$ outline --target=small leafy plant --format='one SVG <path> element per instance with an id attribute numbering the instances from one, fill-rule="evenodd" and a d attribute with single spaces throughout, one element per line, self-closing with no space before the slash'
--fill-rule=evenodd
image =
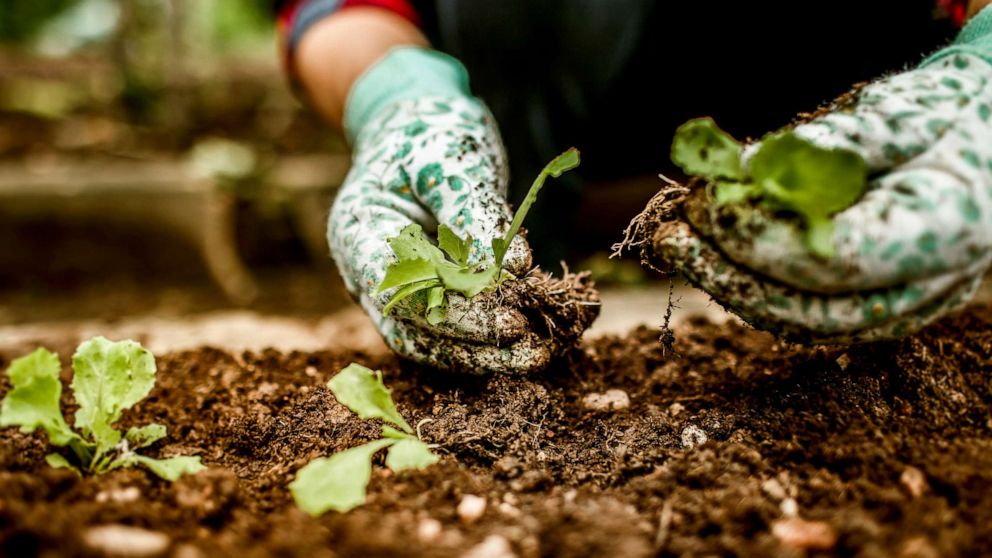
<path id="1" fill-rule="evenodd" d="M 397 289 L 383 310 L 383 314 L 388 314 L 397 303 L 414 296 L 422 298 L 427 321 L 435 326 L 445 318 L 447 304 L 446 292 L 456 292 L 471 298 L 512 276 L 501 268 L 507 251 L 546 180 L 549 176 L 557 178 L 563 173 L 580 165 L 579 150 L 571 148 L 554 159 L 540 172 L 514 216 L 511 224 L 504 237 L 492 239 L 491 244 L 494 256 L 493 262 L 476 265 L 468 263 L 476 242 L 470 235 L 463 240 L 444 224 L 439 225 L 437 246 L 430 241 L 419 224 L 412 224 L 403 229 L 398 236 L 387 240 L 397 258 L 396 262 L 389 266 L 376 294 L 393 288 Z"/>
<path id="2" fill-rule="evenodd" d="M 0 411 L 0 426 L 20 426 L 22 432 L 31 432 L 42 427 L 53 446 L 70 449 L 69 458 L 59 452 L 46 455 L 46 462 L 53 467 L 66 467 L 82 473 L 101 474 L 123 467 L 142 466 L 164 479 L 174 481 L 184 474 L 192 474 L 204 469 L 199 457 L 185 456 L 157 459 L 137 454 L 135 450 L 146 447 L 166 436 L 166 427 L 158 424 L 130 428 L 125 434 L 113 427 L 122 413 L 146 397 L 155 383 L 156 365 L 152 354 L 133 341 L 112 342 L 100 336 L 80 344 L 73 358 L 74 374 L 71 387 L 79 408 L 75 415 L 75 430 L 67 424 L 60 407 L 62 385 L 60 379 L 61 364 L 56 354 L 43 348 L 13 361 L 7 372 L 13 386 L 4 399 Z"/>
<path id="3" fill-rule="evenodd" d="M 832 237 L 834 229 L 831 216 L 853 205 L 865 193 L 867 182 L 867 167 L 861 156 L 848 150 L 822 148 L 790 131 L 772 134 L 763 139 L 746 172 L 741 167 L 742 145 L 721 129 L 709 117 L 688 121 L 677 130 L 672 148 L 672 160 L 688 174 L 703 177 L 713 184 L 713 194 L 717 204 L 732 204 L 755 199 L 772 208 L 792 211 L 801 217 L 805 225 L 804 244 L 815 255 L 826 259 L 833 255 Z"/>
<path id="4" fill-rule="evenodd" d="M 372 469 L 371 459 L 378 451 L 388 448 L 385 465 L 396 474 L 411 469 L 423 469 L 439 461 L 428 445 L 421 441 L 397 410 L 380 372 L 352 363 L 328 382 L 328 386 L 339 402 L 354 412 L 362 419 L 380 419 L 389 424 L 383 424 L 382 438 L 338 453 L 330 457 L 317 458 L 299 470 L 295 480 L 288 486 L 298 506 L 311 515 L 318 516 L 329 510 L 346 512 L 364 503 Z"/>

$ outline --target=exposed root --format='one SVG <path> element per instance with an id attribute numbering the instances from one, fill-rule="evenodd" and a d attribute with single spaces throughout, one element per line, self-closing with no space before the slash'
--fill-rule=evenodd
<path id="1" fill-rule="evenodd" d="M 658 260 L 652 248 L 653 240 L 661 229 L 677 219 L 683 203 L 693 188 L 698 185 L 698 179 L 694 179 L 686 186 L 666 179 L 666 183 L 658 193 L 653 196 L 641 213 L 634 217 L 624 232 L 624 240 L 614 245 L 612 257 L 619 257 L 624 250 L 632 251 L 636 249 L 640 252 L 641 265 L 665 275 L 670 275 L 672 272 L 665 263 Z"/>
<path id="2" fill-rule="evenodd" d="M 517 281 L 508 281 L 501 286 L 500 294 L 504 303 L 519 308 L 531 323 L 536 332 L 551 343 L 553 353 L 560 354 L 577 344 L 583 333 L 599 314 L 600 308 L 599 294 L 588 272 L 571 273 L 563 263 L 564 275 L 559 278 L 536 268 Z"/>

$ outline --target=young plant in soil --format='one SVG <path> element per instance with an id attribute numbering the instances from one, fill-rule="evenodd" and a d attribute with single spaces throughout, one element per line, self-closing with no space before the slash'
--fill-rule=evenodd
<path id="1" fill-rule="evenodd" d="M 702 177 L 711 183 L 714 200 L 718 205 L 733 204 L 755 201 L 770 209 L 791 211 L 801 218 L 805 227 L 803 242 L 812 253 L 823 258 L 832 257 L 833 214 L 848 208 L 861 198 L 867 187 L 867 167 L 861 156 L 848 150 L 822 148 L 790 131 L 771 134 L 763 139 L 745 171 L 741 166 L 742 145 L 721 129 L 709 117 L 688 121 L 677 130 L 672 148 L 671 159 L 689 175 Z"/>
<path id="2" fill-rule="evenodd" d="M 470 298 L 497 286 L 503 281 L 513 276 L 501 268 L 507 251 L 546 180 L 549 176 L 557 178 L 563 173 L 577 167 L 580 162 L 579 150 L 571 148 L 554 159 L 540 172 L 514 216 L 511 224 L 504 237 L 492 239 L 491 244 L 494 255 L 494 262 L 475 265 L 468 263 L 475 241 L 470 235 L 463 240 L 444 224 L 439 225 L 437 247 L 426 237 L 420 225 L 412 224 L 403 229 L 399 235 L 387 240 L 397 258 L 396 262 L 389 266 L 377 294 L 393 288 L 398 288 L 382 312 L 387 315 L 397 303 L 414 296 L 426 296 L 425 311 L 427 321 L 434 325 L 443 321 L 446 311 L 446 292 L 456 292 Z"/>
<path id="3" fill-rule="evenodd" d="M 346 512 L 364 503 L 372 469 L 371 460 L 379 450 L 389 448 L 384 464 L 395 473 L 413 469 L 423 469 L 439 461 L 428 445 L 421 441 L 397 410 L 380 372 L 352 363 L 328 382 L 328 386 L 338 401 L 363 419 L 380 419 L 389 424 L 383 424 L 382 438 L 338 453 L 332 456 L 315 459 L 299 470 L 295 480 L 288 486 L 298 506 L 311 515 L 318 516 L 329 510 Z"/>
<path id="4" fill-rule="evenodd" d="M 13 361 L 7 372 L 13 387 L 4 399 L 0 411 L 0 426 L 20 426 L 22 432 L 31 432 L 42 427 L 53 446 L 70 449 L 69 456 L 55 452 L 46 455 L 46 462 L 53 467 L 69 468 L 79 473 L 102 474 L 123 467 L 142 466 L 164 479 L 174 481 L 184 474 L 192 474 L 204 469 L 199 457 L 185 456 L 157 459 L 137 454 L 135 450 L 147 447 L 166 436 L 166 427 L 158 424 L 130 428 L 125 434 L 114 427 L 122 413 L 146 397 L 155 384 L 156 366 L 153 355 L 134 341 L 112 342 L 100 336 L 80 344 L 72 359 L 74 372 L 71 388 L 79 408 L 75 415 L 75 430 L 66 422 L 60 407 L 62 388 L 60 377 L 61 365 L 57 354 L 42 348 Z"/>

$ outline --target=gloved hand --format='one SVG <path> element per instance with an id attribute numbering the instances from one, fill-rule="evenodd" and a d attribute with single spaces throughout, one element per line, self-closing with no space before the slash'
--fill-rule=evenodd
<path id="1" fill-rule="evenodd" d="M 550 349 L 533 333 L 521 312 L 498 303 L 493 292 L 469 300 L 449 292 L 447 316 L 439 325 L 429 325 L 412 300 L 397 305 L 386 317 L 381 312 L 395 289 L 375 294 L 394 256 L 386 240 L 398 235 L 405 226 L 416 222 L 431 232 L 442 222 L 463 238 L 470 234 L 475 240 L 470 261 L 493 260 L 490 240 L 505 233 L 513 216 L 504 200 L 507 184 L 506 157 L 496 125 L 483 103 L 469 94 L 466 71 L 455 59 L 434 51 L 414 47 L 394 49 L 364 74 L 352 88 L 345 111 L 345 128 L 353 144 L 353 166 L 330 211 L 328 233 L 331 251 L 347 287 L 374 321 L 387 343 L 402 356 L 440 368 L 473 373 L 498 372 L 523 373 L 544 367 L 550 359 Z M 506 256 L 504 268 L 515 274 L 525 274 L 531 267 L 531 253 L 524 239 L 517 235 Z"/>
<path id="2" fill-rule="evenodd" d="M 987 8 L 968 24 L 955 44 L 929 58 L 917 69 L 880 80 L 839 102 L 832 110 L 794 129 L 796 133 L 820 146 L 844 148 L 862 155 L 872 176 L 867 193 L 854 206 L 834 215 L 833 256 L 826 258 L 813 255 L 802 241 L 800 222 L 748 204 L 715 205 L 698 191 L 686 196 L 678 218 L 670 213 L 651 241 L 656 259 L 682 273 L 724 305 L 757 327 L 802 340 L 818 342 L 851 342 L 903 336 L 968 301 L 992 262 L 992 8 Z M 742 156 L 743 169 L 756 149 L 752 145 Z"/>

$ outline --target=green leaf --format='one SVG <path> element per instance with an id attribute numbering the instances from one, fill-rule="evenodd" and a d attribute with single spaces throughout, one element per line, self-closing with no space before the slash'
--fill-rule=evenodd
<path id="1" fill-rule="evenodd" d="M 467 265 L 473 241 L 471 236 L 466 237 L 464 240 L 458 237 L 447 225 L 441 224 L 438 228 L 438 245 L 449 257 L 455 263 L 463 267 Z"/>
<path id="2" fill-rule="evenodd" d="M 44 429 L 53 445 L 64 446 L 73 440 L 82 441 L 66 422 L 62 414 L 60 403 L 62 385 L 59 377 L 61 366 L 57 355 L 43 348 L 39 348 L 30 354 L 14 360 L 7 372 L 13 387 L 4 398 L 0 412 L 0 426 L 20 426 L 22 432 L 31 432 L 38 428 Z"/>
<path id="3" fill-rule="evenodd" d="M 119 419 L 122 411 L 129 408 L 146 396 L 154 386 L 156 369 L 154 357 L 134 341 L 112 342 L 102 337 L 97 337 L 81 344 L 73 357 L 74 378 L 71 384 L 79 409 L 75 415 L 76 427 L 92 437 L 97 444 L 98 452 L 111 448 L 119 442 L 122 434 L 113 428 L 113 423 Z"/>
<path id="4" fill-rule="evenodd" d="M 438 273 L 444 285 L 446 290 L 460 293 L 469 298 L 472 298 L 488 288 L 495 286 L 495 280 L 500 270 L 499 267 L 494 266 L 483 271 L 477 272 L 461 269 L 451 270 L 443 268 L 438 268 Z"/>
<path id="5" fill-rule="evenodd" d="M 393 439 L 381 439 L 338 453 L 328 458 L 319 458 L 312 461 L 298 471 L 296 478 L 289 486 L 291 492 L 297 505 L 312 516 L 318 516 L 329 510 L 346 512 L 364 503 L 366 498 L 366 489 L 371 477 L 371 458 L 378 451 L 395 443 Z"/>
<path id="6" fill-rule="evenodd" d="M 410 284 L 400 288 L 394 293 L 392 297 L 383 309 L 383 316 L 388 315 L 395 305 L 421 291 L 433 288 L 441 284 L 440 280 L 428 280 L 417 283 Z"/>
<path id="7" fill-rule="evenodd" d="M 804 237 L 804 242 L 807 248 L 814 254 L 824 258 L 829 258 L 834 254 L 833 242 L 834 224 L 832 220 L 826 217 L 820 216 L 812 216 L 806 223 L 807 228 Z"/>
<path id="8" fill-rule="evenodd" d="M 575 168 L 580 164 L 580 155 L 578 150 L 573 147 L 558 156 L 544 167 L 535 180 L 527 194 L 515 213 L 511 225 L 502 239 L 493 239 L 492 244 L 494 251 L 494 257 L 495 267 L 500 268 L 511 241 L 518 232 L 531 207 L 535 201 L 548 176 L 559 177 L 562 173 Z"/>
<path id="9" fill-rule="evenodd" d="M 446 318 L 446 305 L 445 288 L 442 286 L 437 286 L 432 288 L 428 291 L 426 317 L 429 324 L 434 325 L 440 324 Z"/>
<path id="10" fill-rule="evenodd" d="M 833 254 L 832 225 L 827 226 L 828 217 L 849 207 L 862 197 L 867 187 L 867 165 L 859 154 L 847 150 L 822 148 L 790 131 L 765 138 L 750 163 L 750 171 L 754 182 L 768 201 L 779 207 L 793 211 L 802 217 L 807 227 L 805 242 L 810 251 L 822 257 L 829 257 Z"/>
<path id="11" fill-rule="evenodd" d="M 580 154 L 578 150 L 573 147 L 559 155 L 545 166 L 544 172 L 549 175 L 556 178 L 562 174 L 579 166 L 580 162 Z"/>
<path id="12" fill-rule="evenodd" d="M 129 460 L 146 468 L 153 473 L 161 478 L 171 482 L 178 480 L 182 475 L 190 475 L 198 473 L 206 468 L 201 462 L 199 456 L 180 456 L 163 459 L 157 459 L 139 455 L 134 455 Z M 126 463 L 126 467 L 132 463 Z"/>
<path id="13" fill-rule="evenodd" d="M 53 468 L 65 468 L 73 470 L 78 474 L 81 474 L 78 468 L 70 463 L 65 457 L 60 454 L 54 453 L 50 453 L 45 456 L 46 463 Z"/>
<path id="14" fill-rule="evenodd" d="M 391 288 L 399 287 L 436 278 L 438 277 L 435 264 L 425 259 L 418 258 L 398 261 L 387 267 L 386 273 L 375 294 L 379 294 Z"/>
<path id="15" fill-rule="evenodd" d="M 414 431 L 398 412 L 393 402 L 389 391 L 383 384 L 381 372 L 375 372 L 356 363 L 352 363 L 336 375 L 328 382 L 328 386 L 339 402 L 353 411 L 362 419 L 377 418 L 393 423 L 409 433 Z"/>
<path id="16" fill-rule="evenodd" d="M 804 215 L 828 215 L 848 208 L 862 196 L 866 188 L 867 167 L 861 156 L 849 150 L 821 148 L 789 131 L 765 139 L 749 165 L 753 180 L 765 193 L 783 205 Z"/>
<path id="17" fill-rule="evenodd" d="M 711 118 L 699 118 L 687 122 L 677 129 L 671 151 L 671 159 L 689 175 L 701 176 L 711 180 L 723 179 L 738 180 L 743 179 L 740 164 L 742 147 L 734 138 L 719 128 Z"/>
<path id="18" fill-rule="evenodd" d="M 445 262 L 444 253 L 425 236 L 421 226 L 417 224 L 411 224 L 401 230 L 400 235 L 386 240 L 399 261 L 421 259 L 437 264 Z"/>
<path id="19" fill-rule="evenodd" d="M 167 430 L 165 426 L 158 424 L 151 424 L 143 427 L 133 427 L 128 430 L 125 437 L 131 449 L 137 449 L 149 446 L 167 435 Z"/>
<path id="20" fill-rule="evenodd" d="M 401 439 L 407 439 L 412 437 L 413 435 L 399 430 L 385 423 L 383 426 L 382 436 L 386 438 Z"/>
<path id="21" fill-rule="evenodd" d="M 755 185 L 736 182 L 725 182 L 719 181 L 714 186 L 714 199 L 717 205 L 725 205 L 739 203 L 756 196 L 760 195 L 760 191 Z"/>
<path id="22" fill-rule="evenodd" d="M 419 440 L 411 437 L 397 442 L 389 448 L 386 459 L 386 464 L 388 468 L 397 473 L 411 469 L 423 469 L 438 462 L 438 457 L 434 455 L 426 444 Z"/>

